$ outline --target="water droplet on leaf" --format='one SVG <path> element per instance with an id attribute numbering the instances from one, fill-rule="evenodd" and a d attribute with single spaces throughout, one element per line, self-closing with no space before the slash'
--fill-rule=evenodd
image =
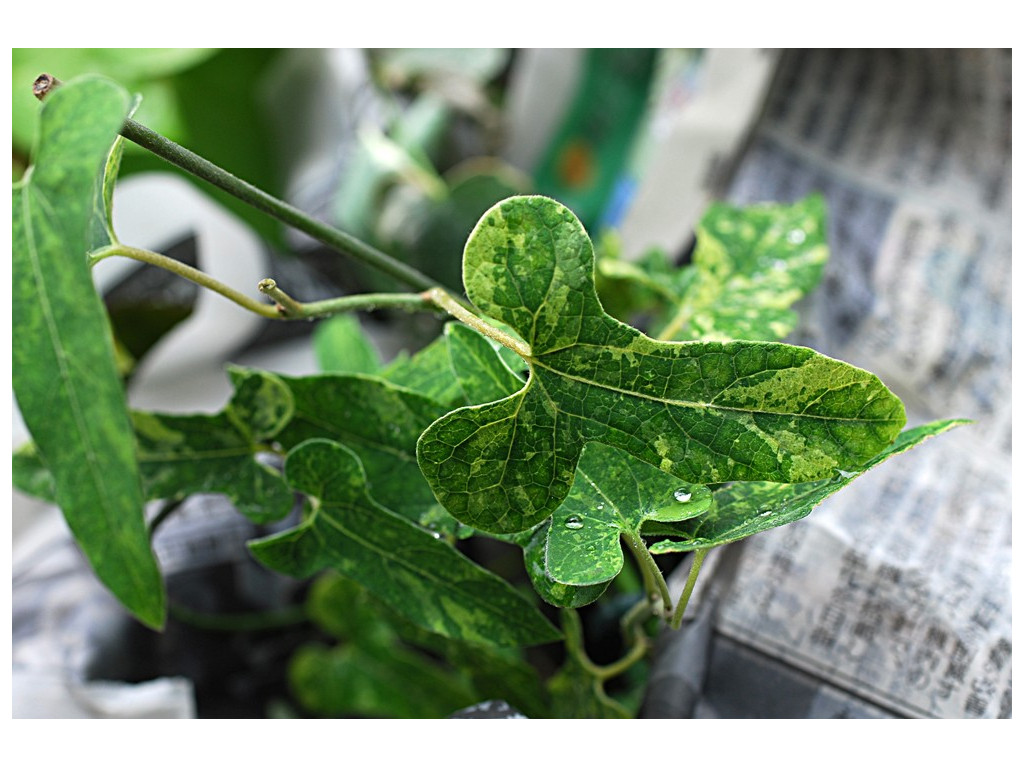
<path id="1" fill-rule="evenodd" d="M 564 523 L 565 527 L 574 530 L 580 529 L 584 527 L 584 523 L 579 517 L 574 515 L 567 518 Z"/>
<path id="2" fill-rule="evenodd" d="M 855 477 L 857 473 L 856 472 L 848 471 L 840 469 L 838 472 L 839 476 L 843 479 L 849 479 Z"/>
<path id="3" fill-rule="evenodd" d="M 692 496 L 691 492 L 684 488 L 681 488 L 676 490 L 673 494 L 676 501 L 682 503 L 689 502 Z"/>

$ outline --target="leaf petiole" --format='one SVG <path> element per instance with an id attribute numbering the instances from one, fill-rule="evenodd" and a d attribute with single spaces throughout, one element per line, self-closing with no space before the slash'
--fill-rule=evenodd
<path id="1" fill-rule="evenodd" d="M 623 538 L 634 556 L 642 575 L 646 592 L 654 613 L 666 617 L 672 610 L 672 603 L 670 594 L 667 584 L 661 571 L 641 537 L 624 533 Z M 661 606 L 659 611 L 656 601 L 660 596 Z"/>
<path id="2" fill-rule="evenodd" d="M 670 625 L 672 629 L 678 629 L 680 628 L 685 610 L 694 587 L 705 556 L 709 552 L 711 548 L 695 550 L 694 557 L 684 589 L 674 613 L 673 613 Z"/>

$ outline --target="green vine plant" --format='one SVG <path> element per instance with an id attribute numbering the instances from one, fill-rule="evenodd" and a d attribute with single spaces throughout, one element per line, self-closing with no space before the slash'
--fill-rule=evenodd
<path id="1" fill-rule="evenodd" d="M 33 165 L 13 190 L 13 385 L 32 442 L 14 453 L 14 483 L 19 489 L 57 504 L 100 581 L 144 625 L 161 630 L 169 608 L 143 511 L 146 501 L 169 499 L 167 510 L 192 493 L 220 493 L 256 524 L 282 520 L 291 512 L 295 492 L 305 500 L 301 523 L 248 544 L 252 555 L 268 568 L 300 579 L 318 577 L 302 615 L 343 643 L 303 648 L 288 672 L 304 707 L 319 714 L 442 715 L 481 697 L 500 696 L 532 716 L 626 716 L 636 709 L 604 692 L 607 681 L 636 673 L 648 655 L 656 628 L 679 628 L 701 564 L 710 549 L 797 520 L 876 465 L 964 422 L 946 419 L 906 429 L 903 403 L 874 375 L 811 350 L 779 342 L 797 323 L 791 306 L 817 284 L 827 257 L 824 202 L 817 196 L 790 205 L 712 206 L 700 224 L 692 264 L 679 269 L 655 253 L 636 263 L 617 258 L 612 241 L 596 249 L 574 213 L 541 195 L 506 198 L 484 214 L 466 242 L 462 264 L 465 295 L 456 294 L 399 261 L 296 210 L 132 121 L 130 94 L 111 81 L 87 76 L 65 84 L 43 75 L 35 88 L 44 97 Z M 300 378 L 231 366 L 232 397 L 220 413 L 184 416 L 128 410 L 106 315 L 90 276 L 91 266 L 112 256 L 133 259 L 171 271 L 270 319 L 328 318 L 317 333 L 317 351 L 328 372 Z M 123 143 L 127 138 L 343 254 L 410 286 L 411 293 L 362 294 L 303 304 L 268 277 L 253 297 L 172 259 L 120 243 L 112 226 L 111 203 Z M 383 308 L 450 315 L 442 334 L 420 352 L 382 365 L 349 313 Z M 577 610 L 611 591 L 634 596 L 621 621 L 625 655 L 607 665 L 587 657 Z M 492 538 L 520 548 L 531 594 L 461 553 L 459 544 L 472 537 Z M 525 661 L 522 648 L 565 642 L 565 666 L 543 680 Z M 673 596 L 656 557 L 693 552 L 685 591 Z M 654 338 L 607 313 L 602 299 L 620 318 L 645 313 Z M 282 472 L 257 459 L 268 452 L 282 458 Z M 445 659 L 444 676 L 420 651 Z"/>

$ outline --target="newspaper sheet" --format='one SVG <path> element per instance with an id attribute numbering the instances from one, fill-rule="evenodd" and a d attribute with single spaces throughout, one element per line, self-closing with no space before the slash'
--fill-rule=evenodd
<path id="1" fill-rule="evenodd" d="M 726 194 L 732 202 L 788 201 L 818 190 L 828 198 L 832 257 L 822 286 L 801 310 L 806 325 L 791 340 L 874 371 L 907 405 L 909 427 L 936 418 L 965 417 L 974 421 L 872 471 L 801 522 L 751 538 L 741 545 L 738 566 L 719 604 L 715 628 L 734 651 L 761 653 L 763 662 L 810 675 L 818 687 L 850 695 L 895 717 L 1011 717 L 1011 443 L 1010 50 L 789 51 L 783 57 L 763 115 Z M 713 687 L 714 664 L 710 662 L 706 692 Z M 809 716 L 812 708 L 780 716 Z"/>

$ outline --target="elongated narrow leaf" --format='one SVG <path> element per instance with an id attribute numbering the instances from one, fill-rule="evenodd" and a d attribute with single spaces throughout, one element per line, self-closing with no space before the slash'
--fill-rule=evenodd
<path id="1" fill-rule="evenodd" d="M 918 445 L 925 440 L 968 422 L 962 420 L 948 420 L 928 423 L 902 432 L 891 446 L 856 471 L 843 471 L 826 480 L 796 484 L 781 484 L 761 482 L 737 483 L 715 493 L 716 505 L 707 515 L 672 525 L 672 533 L 683 540 L 668 540 L 652 544 L 651 551 L 657 554 L 692 551 L 721 545 L 804 518 L 819 504 L 877 465 Z M 659 533 L 667 533 L 670 529 L 664 528 Z"/>
<path id="2" fill-rule="evenodd" d="M 474 230 L 463 257 L 467 295 L 482 312 L 510 325 L 528 343 L 529 380 L 521 391 L 497 402 L 458 409 L 435 422 L 423 433 L 416 448 L 420 466 L 438 499 L 458 520 L 481 530 L 501 533 L 528 529 L 551 515 L 569 492 L 583 445 L 592 440 L 614 446 L 687 482 L 706 484 L 732 480 L 809 481 L 831 476 L 838 469 L 859 466 L 890 444 L 906 420 L 902 403 L 871 374 L 808 349 L 767 342 L 697 343 L 657 342 L 604 313 L 594 289 L 592 242 L 571 211 L 546 197 L 512 198 L 492 208 Z"/>
<path id="3" fill-rule="evenodd" d="M 360 583 L 384 603 L 418 625 L 443 635 L 475 643 L 498 645 L 526 645 L 555 641 L 560 635 L 526 598 L 498 577 L 473 563 L 439 538 L 378 504 L 367 492 L 366 478 L 356 454 L 336 442 L 321 439 L 306 441 L 290 453 L 284 466 L 289 483 L 314 499 L 314 513 L 297 528 L 250 544 L 253 554 L 267 566 L 302 579 L 329 567 Z"/>
<path id="4" fill-rule="evenodd" d="M 100 77 L 72 81 L 51 94 L 41 112 L 35 165 L 13 189 L 12 242 L 13 317 L 12 350 L 13 385 L 18 404 L 39 453 L 56 480 L 56 498 L 75 537 L 100 580 L 144 623 L 159 628 L 165 620 L 164 588 L 143 520 L 143 498 L 125 399 L 115 364 L 108 322 L 85 262 L 91 241 L 97 182 L 130 104 L 127 92 Z"/>
<path id="5" fill-rule="evenodd" d="M 552 579 L 563 584 L 584 585 L 607 582 L 619 574 L 623 564 L 623 553 L 620 539 L 624 536 L 636 546 L 644 546 L 639 536 L 644 521 L 674 522 L 702 515 L 711 507 L 712 495 L 706 486 L 682 483 L 676 478 L 633 458 L 622 451 L 600 443 L 589 443 L 583 451 L 572 490 L 553 518 L 546 544 L 546 571 Z"/>
<path id="6" fill-rule="evenodd" d="M 791 205 L 768 204 L 740 207 L 717 203 L 711 205 L 699 224 L 692 266 L 669 275 L 663 283 L 673 287 L 675 296 L 666 317 L 657 329 L 660 335 L 676 340 L 778 340 L 787 335 L 796 325 L 798 315 L 789 308 L 818 284 L 828 258 L 824 200 L 817 194 Z"/>

